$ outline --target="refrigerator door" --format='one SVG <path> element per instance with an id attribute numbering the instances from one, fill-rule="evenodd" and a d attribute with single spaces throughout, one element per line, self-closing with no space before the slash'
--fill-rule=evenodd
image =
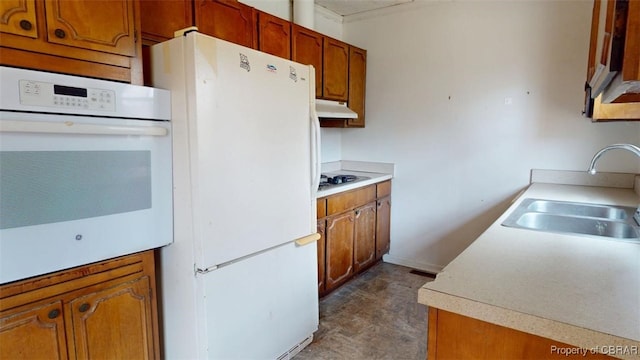
<path id="1" fill-rule="evenodd" d="M 208 353 L 207 357 L 213 359 L 276 359 L 313 334 L 318 329 L 318 305 L 317 286 L 316 243 L 303 246 L 290 243 L 232 265 L 226 266 L 202 276 L 204 284 L 204 297 L 206 313 Z"/>
<path id="2" fill-rule="evenodd" d="M 192 67 L 195 76 L 187 78 L 187 98 L 192 102 L 189 106 L 189 137 L 191 156 L 191 184 L 194 207 L 194 225 L 197 253 L 202 257 L 195 262 L 198 268 L 209 268 L 315 233 L 312 215 L 315 193 L 312 189 L 311 138 L 310 119 L 309 67 L 227 42 L 192 32 L 184 39 L 187 68 Z"/>

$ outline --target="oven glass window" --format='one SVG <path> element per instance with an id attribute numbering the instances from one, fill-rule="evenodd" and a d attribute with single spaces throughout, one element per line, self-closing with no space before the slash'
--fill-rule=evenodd
<path id="1" fill-rule="evenodd" d="M 151 151 L 4 151 L 0 155 L 0 229 L 4 229 L 103 216 L 151 208 Z"/>

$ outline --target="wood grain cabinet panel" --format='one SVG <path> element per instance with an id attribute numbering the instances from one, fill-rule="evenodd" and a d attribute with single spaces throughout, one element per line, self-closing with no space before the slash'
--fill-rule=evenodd
<path id="1" fill-rule="evenodd" d="M 86 6 L 85 2 L 77 1 L 53 0 L 45 0 L 45 9 L 47 28 L 47 39 L 51 43 L 82 48 L 128 56 L 132 57 L 136 55 L 134 2 L 123 0 L 108 0 L 104 1 L 96 0 L 90 1 L 91 6 Z"/>
<path id="2" fill-rule="evenodd" d="M 326 245 L 326 236 L 325 232 L 326 226 L 326 219 L 320 219 L 317 223 L 317 230 L 320 235 L 320 238 L 317 242 L 317 253 L 318 281 L 318 292 L 321 296 L 325 291 L 325 277 L 326 257 L 325 253 Z"/>
<path id="3" fill-rule="evenodd" d="M 376 201 L 354 210 L 355 219 L 354 228 L 354 272 L 359 272 L 374 264 L 376 259 Z"/>
<path id="4" fill-rule="evenodd" d="M 337 215 L 327 218 L 326 231 L 326 265 L 325 286 L 327 292 L 334 289 L 349 279 L 353 273 L 353 246 L 354 224 L 354 216 L 352 211 L 346 213 Z"/>
<path id="5" fill-rule="evenodd" d="M 348 105 L 351 110 L 355 111 L 358 115 L 358 119 L 348 119 L 346 124 L 350 127 L 365 127 L 365 97 L 366 75 L 366 58 L 367 54 L 366 50 L 358 48 L 353 46 L 349 46 L 349 78 L 348 82 L 349 86 L 348 95 Z"/>
<path id="6" fill-rule="evenodd" d="M 322 80 L 323 72 L 323 48 L 324 36 L 321 34 L 293 23 L 292 25 L 291 46 L 291 59 L 296 62 L 314 66 L 316 85 L 316 97 L 321 97 L 323 84 Z"/>
<path id="7" fill-rule="evenodd" d="M 376 237 L 376 260 L 382 259 L 383 255 L 389 252 L 390 248 L 390 222 L 391 200 L 390 196 L 388 196 L 377 200 L 376 225 L 375 235 Z"/>
<path id="8" fill-rule="evenodd" d="M 323 46 L 323 88 L 322 97 L 326 99 L 340 101 L 347 101 L 349 88 L 348 84 L 349 74 L 349 45 L 335 39 L 333 39 L 325 36 Z"/>
<path id="9" fill-rule="evenodd" d="M 27 359 L 73 358 L 86 359 L 160 359 L 155 282 L 155 266 L 153 250 L 5 284 L 0 286 L 0 359 L 22 358 Z"/>
<path id="10" fill-rule="evenodd" d="M 1 26 L 0 47 L 0 65 L 4 65 L 119 81 L 142 84 L 142 67 L 141 44 L 137 39 L 140 24 L 139 5 L 138 0 L 116 0 L 70 1 L 63 0 L 15 1 L 0 1 Z"/>
<path id="11" fill-rule="evenodd" d="M 0 312 L 0 359 L 67 359 L 67 340 L 66 340 L 62 302 L 58 301 L 30 304 L 30 306 Z"/>
<path id="12" fill-rule="evenodd" d="M 175 31 L 193 26 L 193 0 L 140 0 L 141 16 L 141 28 L 143 41 L 150 45 L 158 42 L 162 42 L 173 38 Z"/>
<path id="13" fill-rule="evenodd" d="M 38 38 L 38 31 L 36 19 L 36 15 L 35 0 L 4 0 L 0 2 L 0 32 L 10 34 L 25 36 L 31 38 Z"/>
<path id="14" fill-rule="evenodd" d="M 291 59 L 291 23 L 288 21 L 258 10 L 258 48 L 260 51 L 287 59 Z"/>
<path id="15" fill-rule="evenodd" d="M 480 360 L 509 359 L 535 360 L 542 359 L 567 359 L 567 355 L 559 351 L 553 352 L 551 348 L 567 349 L 576 347 L 549 339 L 453 313 L 430 307 L 428 317 L 428 360 L 455 359 L 476 359 Z M 579 358 L 592 359 L 614 359 L 613 357 L 588 351 L 586 354 L 579 353 Z"/>
<path id="16" fill-rule="evenodd" d="M 134 281 L 111 288 L 86 295 L 73 300 L 68 304 L 68 310 L 71 314 L 73 325 L 73 333 L 76 340 L 76 350 L 78 358 L 90 359 L 95 358 L 118 359 L 149 359 L 153 357 L 153 335 L 151 308 L 151 293 L 149 278 L 145 276 Z"/>
<path id="17" fill-rule="evenodd" d="M 376 189 L 375 185 L 371 185 L 362 188 L 356 189 L 328 197 L 327 202 L 327 214 L 331 215 L 343 212 L 368 203 L 376 198 Z"/>
<path id="18" fill-rule="evenodd" d="M 200 32 L 206 34 L 250 48 L 257 48 L 257 14 L 252 7 L 243 4 L 235 0 L 196 0 L 195 5 L 195 26 L 197 26 Z"/>

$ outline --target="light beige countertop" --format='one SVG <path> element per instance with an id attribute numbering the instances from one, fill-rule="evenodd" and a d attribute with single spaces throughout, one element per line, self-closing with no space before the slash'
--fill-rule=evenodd
<path id="1" fill-rule="evenodd" d="M 419 290 L 418 301 L 426 305 L 588 349 L 606 346 L 635 346 L 636 354 L 615 353 L 616 357 L 637 360 L 640 342 L 640 243 L 625 242 L 596 237 L 569 235 L 505 227 L 500 225 L 524 198 L 535 198 L 637 207 L 640 199 L 633 189 L 534 183 L 473 243 L 438 274 L 435 281 L 427 283 Z"/>
<path id="2" fill-rule="evenodd" d="M 330 176 L 341 175 L 354 175 L 360 177 L 368 177 L 368 179 L 360 180 L 329 187 L 318 191 L 316 197 L 320 198 L 339 193 L 392 179 L 395 169 L 394 164 L 388 163 L 365 162 L 357 161 L 343 161 L 324 163 L 322 165 L 322 174 Z"/>

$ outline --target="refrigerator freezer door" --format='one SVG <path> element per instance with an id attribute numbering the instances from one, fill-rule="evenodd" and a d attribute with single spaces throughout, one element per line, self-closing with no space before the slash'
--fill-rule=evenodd
<path id="1" fill-rule="evenodd" d="M 203 258 L 195 260 L 199 269 L 214 266 L 314 233 L 312 215 L 313 207 L 311 148 L 309 81 L 309 67 L 203 35 L 193 33 L 186 36 L 187 68 L 191 62 L 195 73 L 191 84 L 187 80 L 187 98 L 194 103 L 188 107 L 195 110 L 189 113 L 189 139 L 191 155 L 191 184 L 194 207 L 194 228 L 197 251 Z"/>
<path id="2" fill-rule="evenodd" d="M 202 276 L 205 290 L 206 323 L 208 324 L 208 358 L 217 359 L 275 359 L 311 335 L 318 329 L 318 308 L 317 283 L 309 280 L 317 278 L 316 255 L 316 246 L 314 242 L 305 246 L 301 246 L 291 243 L 217 270 Z"/>

